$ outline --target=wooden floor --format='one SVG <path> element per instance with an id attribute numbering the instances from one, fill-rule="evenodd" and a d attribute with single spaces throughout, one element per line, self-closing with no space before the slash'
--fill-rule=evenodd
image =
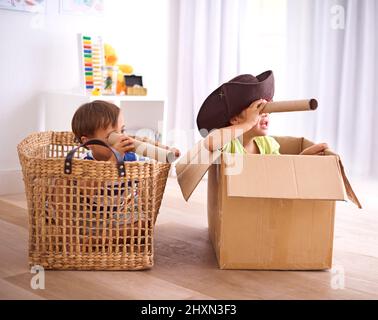
<path id="1" fill-rule="evenodd" d="M 175 178 L 169 178 L 163 202 L 157 222 L 155 249 L 155 265 L 151 270 L 134 272 L 100 272 L 46 271 L 45 290 L 32 290 L 30 284 L 32 276 L 27 263 L 27 218 L 26 203 L 24 194 L 0 196 L 0 299 L 378 299 L 378 182 L 355 181 L 353 184 L 365 208 L 359 211 L 350 203 L 339 203 L 336 214 L 333 270 L 310 272 L 219 270 L 207 233 L 206 198 L 206 182 L 200 184 L 188 204 L 183 200 Z M 341 283 L 344 279 L 344 289 L 333 289 L 333 284 Z M 342 272 L 345 278 L 341 278 Z"/>

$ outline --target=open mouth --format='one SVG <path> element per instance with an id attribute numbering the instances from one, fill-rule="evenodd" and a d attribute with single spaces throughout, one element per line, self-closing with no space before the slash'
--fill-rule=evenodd
<path id="1" fill-rule="evenodd" d="M 260 123 L 260 127 L 263 129 L 268 129 L 269 123 L 270 122 L 266 119 L 262 120 Z"/>

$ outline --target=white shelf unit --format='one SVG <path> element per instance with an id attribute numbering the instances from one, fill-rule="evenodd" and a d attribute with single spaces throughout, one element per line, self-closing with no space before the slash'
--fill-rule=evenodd
<path id="1" fill-rule="evenodd" d="M 164 99 L 147 96 L 93 96 L 71 93 L 46 92 L 41 95 L 39 112 L 40 116 L 40 123 L 39 127 L 40 131 L 71 131 L 71 120 L 75 111 L 81 104 L 96 100 L 103 100 L 111 102 L 120 107 L 123 113 L 125 120 L 126 129 L 133 131 L 143 129 L 148 129 L 160 133 L 162 143 L 165 143 L 165 130 L 164 120 L 165 106 Z"/>

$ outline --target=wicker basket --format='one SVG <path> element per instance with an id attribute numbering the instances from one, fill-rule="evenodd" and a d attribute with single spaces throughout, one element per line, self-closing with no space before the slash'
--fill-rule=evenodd
<path id="1" fill-rule="evenodd" d="M 80 159 L 80 155 L 84 150 L 83 146 L 76 146 L 72 132 L 41 132 L 30 135 L 18 145 L 18 152 L 23 174 L 26 192 L 29 216 L 29 265 L 42 265 L 46 269 L 108 270 L 131 270 L 146 269 L 153 266 L 154 240 L 154 226 L 163 195 L 170 166 L 168 163 L 161 163 L 154 160 L 131 162 L 125 162 L 117 156 L 118 164 L 108 161 L 93 161 Z"/>

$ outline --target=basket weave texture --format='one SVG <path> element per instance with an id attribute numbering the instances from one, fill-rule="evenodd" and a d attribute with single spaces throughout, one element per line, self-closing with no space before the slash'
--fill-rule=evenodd
<path id="1" fill-rule="evenodd" d="M 69 175 L 64 172 L 65 156 L 77 146 L 72 132 L 49 132 L 32 133 L 20 143 L 17 148 L 22 170 L 27 200 L 29 221 L 29 265 L 42 265 L 46 269 L 101 270 L 136 270 L 147 269 L 153 267 L 154 243 L 154 227 L 161 203 L 170 167 L 170 163 L 163 163 L 152 160 L 145 161 L 125 162 L 125 175 L 120 177 L 115 164 L 109 161 L 80 160 L 80 154 L 86 152 L 84 148 L 78 149 L 72 162 L 72 171 Z"/>

